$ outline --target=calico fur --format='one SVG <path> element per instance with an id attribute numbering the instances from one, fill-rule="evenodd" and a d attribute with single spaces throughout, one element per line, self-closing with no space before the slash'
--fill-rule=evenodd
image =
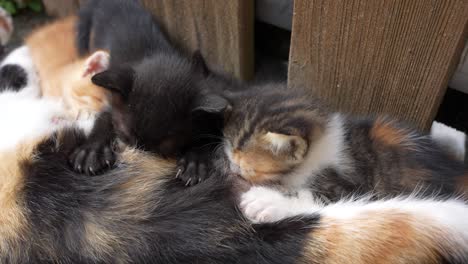
<path id="1" fill-rule="evenodd" d="M 440 263 L 447 259 L 453 263 L 466 261 L 466 227 L 438 221 L 438 215 L 432 210 L 423 211 L 435 205 L 444 209 L 444 214 L 465 224 L 468 207 L 456 201 L 450 202 L 417 201 L 405 207 L 406 203 L 396 201 L 391 206 L 343 202 L 342 206 L 347 209 L 348 215 L 336 214 L 333 208 L 307 212 L 307 216 L 295 217 L 268 224 L 251 224 L 242 217 L 235 206 L 236 201 L 230 194 L 230 184 L 219 174 L 189 189 L 181 187 L 175 178 L 175 163 L 132 148 L 124 150 L 117 169 L 97 177 L 88 177 L 71 171 L 66 164 L 63 153 L 69 151 L 85 137 L 77 131 L 63 131 L 46 140 L 40 141 L 32 151 L 36 159 L 26 158 L 31 155 L 30 150 L 13 153 L 12 159 L 24 157 L 8 165 L 20 172 L 7 179 L 14 180 L 10 185 L 3 185 L 2 192 L 16 194 L 1 200 L 9 215 L 0 222 L 2 232 L 0 247 L 0 258 L 3 262 L 20 263 L 33 263 L 54 262 L 73 263 L 78 260 L 82 263 L 194 263 L 340 263 L 344 258 L 355 263 L 374 263 L 378 258 L 380 263 Z M 5 207 L 12 202 L 15 206 Z"/>
<path id="2" fill-rule="evenodd" d="M 420 214 L 421 210 L 433 204 L 429 201 L 421 201 L 404 209 L 398 209 L 405 204 L 397 201 L 394 206 L 369 209 L 367 205 L 351 204 L 346 219 L 341 215 L 311 210 L 306 215 L 266 224 L 252 224 L 244 218 L 236 207 L 237 201 L 231 182 L 224 170 L 211 171 L 216 175 L 189 189 L 182 187 L 175 178 L 176 162 L 133 147 L 124 147 L 115 169 L 95 177 L 90 177 L 77 173 L 68 166 L 67 155 L 86 139 L 84 131 L 77 122 L 39 133 L 36 129 L 26 130 L 27 134 L 16 139 L 14 147 L 0 150 L 0 263 L 274 263 L 338 263 L 345 258 L 356 263 L 375 263 L 377 256 L 385 254 L 379 263 L 439 263 L 445 260 L 453 262 L 466 262 L 466 227 L 437 222 L 436 214 Z M 438 205 L 446 208 L 444 215 L 462 222 L 467 206 L 456 202 L 443 202 Z M 26 107 L 28 120 L 42 120 L 49 128 L 54 115 Z M 28 85 L 14 93 L 10 100 L 19 100 Z M 4 126 L 11 129 L 23 129 L 14 122 L 4 122 Z M 15 114 L 17 112 L 1 111 L 0 117 Z M 402 230 L 401 235 L 390 234 L 388 230 Z M 32 99 L 45 103 L 47 99 L 32 97 Z M 392 251 L 381 251 L 387 247 Z"/>
<path id="3" fill-rule="evenodd" d="M 232 110 L 225 124 L 223 133 L 225 138 L 224 148 L 232 171 L 254 184 L 278 184 L 288 190 L 293 190 L 307 186 L 314 192 L 331 201 L 335 201 L 347 196 L 372 193 L 378 198 L 410 193 L 417 190 L 428 195 L 451 195 L 466 191 L 457 183 L 466 178 L 466 170 L 464 164 L 447 153 L 434 142 L 431 137 L 384 117 L 361 119 L 332 112 L 311 96 L 299 89 L 287 89 L 282 84 L 272 85 L 252 86 L 246 91 L 227 94 L 228 98 L 232 105 Z"/>

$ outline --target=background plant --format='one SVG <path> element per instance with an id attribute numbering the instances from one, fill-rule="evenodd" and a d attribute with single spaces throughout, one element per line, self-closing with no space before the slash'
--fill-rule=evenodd
<path id="1" fill-rule="evenodd" d="M 42 1 L 40 0 L 0 0 L 0 7 L 4 8 L 6 11 L 12 15 L 16 15 L 20 10 L 28 9 L 33 11 L 36 12 L 40 12 L 43 10 Z"/>

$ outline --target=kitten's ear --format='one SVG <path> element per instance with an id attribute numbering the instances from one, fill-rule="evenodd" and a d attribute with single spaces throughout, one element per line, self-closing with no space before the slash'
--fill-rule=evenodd
<path id="1" fill-rule="evenodd" d="M 197 72 L 201 73 L 204 77 L 208 76 L 210 74 L 210 70 L 207 65 L 203 56 L 200 50 L 197 50 L 193 53 L 191 61 L 192 60 L 193 69 Z"/>
<path id="2" fill-rule="evenodd" d="M 130 67 L 119 67 L 104 71 L 93 76 L 91 80 L 96 85 L 100 86 L 109 90 L 112 92 L 120 94 L 124 100 L 127 99 L 132 89 L 133 82 L 134 78 L 134 70 Z"/>
<path id="3" fill-rule="evenodd" d="M 201 112 L 217 114 L 222 114 L 231 109 L 231 106 L 229 102 L 223 97 L 219 95 L 213 94 L 206 94 L 202 96 L 201 96 L 196 105 L 192 110 L 192 112 Z"/>
<path id="4" fill-rule="evenodd" d="M 82 76 L 85 77 L 99 73 L 104 71 L 108 69 L 110 57 L 108 52 L 102 51 L 96 51 L 86 59 L 85 66 L 85 68 Z"/>
<path id="5" fill-rule="evenodd" d="M 264 135 L 264 139 L 269 145 L 270 150 L 276 155 L 286 153 L 290 153 L 293 158 L 297 160 L 301 160 L 305 157 L 308 145 L 305 139 L 299 136 L 293 135 L 289 135 L 271 132 L 268 132 Z"/>

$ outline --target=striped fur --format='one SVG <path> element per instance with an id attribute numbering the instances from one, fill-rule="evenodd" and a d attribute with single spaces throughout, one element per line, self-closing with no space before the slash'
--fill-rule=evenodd
<path id="1" fill-rule="evenodd" d="M 25 142 L 13 151 L 3 152 L 0 173 L 7 181 L 2 180 L 0 202 L 3 210 L 0 225 L 0 263 L 40 263 L 49 262 L 74 263 L 78 260 L 82 263 L 194 263 L 340 263 L 345 259 L 354 263 L 393 263 L 398 260 L 402 263 L 438 263 L 448 259 L 454 263 L 466 261 L 467 226 L 458 226 L 445 223 L 444 218 L 457 220 L 466 224 L 467 206 L 455 201 L 440 202 L 430 201 L 395 201 L 388 205 L 372 203 L 346 202 L 317 210 L 307 211 L 308 216 L 293 218 L 270 224 L 248 224 L 235 208 L 236 201 L 230 197 L 230 183 L 219 175 L 189 189 L 182 188 L 175 178 L 175 163 L 129 147 L 123 151 L 117 169 L 100 176 L 90 177 L 74 173 L 68 169 L 64 154 L 86 137 L 78 131 L 64 130 L 47 139 L 38 138 L 36 142 Z M 441 222 L 437 215 L 426 214 L 435 206 L 444 210 Z"/>
<path id="2" fill-rule="evenodd" d="M 270 224 L 250 224 L 238 211 L 232 193 L 230 181 L 224 177 L 225 171 L 213 172 L 215 176 L 189 189 L 182 187 L 175 178 L 175 162 L 132 148 L 124 148 L 115 169 L 99 176 L 91 177 L 76 173 L 68 167 L 67 154 L 87 138 L 80 128 L 57 128 L 45 131 L 27 130 L 27 134 L 15 141 L 14 148 L 0 149 L 0 263 L 246 263 L 337 263 L 344 258 L 355 263 L 370 263 L 376 257 L 369 254 L 369 245 L 379 249 L 392 245 L 392 256 L 401 257 L 410 254 L 415 256 L 411 259 L 403 259 L 402 263 L 422 262 L 429 260 L 442 260 L 449 253 L 460 248 L 461 242 L 454 237 L 443 238 L 430 235 L 435 229 L 440 234 L 458 233 L 458 229 L 453 229 L 441 222 L 428 223 L 434 228 L 423 227 L 414 228 L 412 243 L 408 243 L 407 234 L 384 236 L 390 229 L 401 228 L 409 230 L 427 222 L 428 217 L 415 208 L 403 210 L 407 215 L 395 220 L 395 212 L 386 208 L 367 210 L 365 203 L 349 207 L 351 217 L 345 219 L 325 210 L 321 212 L 309 212 L 308 216 L 293 218 Z M 52 121 L 48 112 L 28 110 L 27 118 L 44 120 L 45 125 Z M 449 206 L 450 202 L 445 202 L 447 216 L 457 216 L 458 212 L 466 209 L 463 205 Z M 14 130 L 18 122 L 1 124 Z M 456 260 L 464 261 L 467 256 L 455 255 Z M 14 96 L 10 100 L 21 99 L 21 91 Z M 1 111 L 0 116 L 15 114 L 8 111 Z M 377 233 L 386 239 L 376 241 Z M 420 207 L 431 203 L 422 201 Z M 365 235 L 357 238 L 354 232 Z M 365 219 L 372 222 L 363 225 Z M 420 248 L 429 249 L 421 252 Z M 397 201 L 395 207 L 400 208 Z"/>
<path id="3" fill-rule="evenodd" d="M 301 89 L 287 89 L 283 84 L 251 86 L 245 91 L 226 93 L 232 105 L 232 111 L 227 119 L 223 133 L 225 138 L 224 150 L 229 158 L 231 170 L 254 184 L 279 184 L 293 190 L 307 185 L 314 191 L 333 201 L 352 194 L 373 192 L 376 198 L 396 195 L 421 190 L 428 194 L 444 195 L 464 192 L 456 182 L 463 181 L 466 170 L 464 164 L 439 147 L 429 136 L 384 117 L 377 117 L 373 119 L 358 119 L 330 111 Z"/>

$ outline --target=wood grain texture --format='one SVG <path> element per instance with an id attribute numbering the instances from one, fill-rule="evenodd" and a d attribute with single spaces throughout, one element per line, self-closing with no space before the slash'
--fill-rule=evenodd
<path id="1" fill-rule="evenodd" d="M 80 2 L 79 0 L 43 0 L 43 3 L 46 11 L 48 15 L 63 17 L 63 16 L 70 15 L 74 13 L 78 10 Z"/>
<path id="2" fill-rule="evenodd" d="M 162 23 L 165 29 L 169 34 L 173 42 L 189 53 L 199 49 L 212 67 L 220 66 L 226 71 L 234 74 L 234 75 L 243 79 L 248 79 L 252 78 L 254 68 L 253 41 L 254 1 L 248 0 L 231 0 L 227 1 L 211 0 L 143 0 L 144 4 L 151 10 Z"/>
<path id="3" fill-rule="evenodd" d="M 339 110 L 362 114 L 370 114 L 383 113 L 400 118 L 425 129 L 429 127 L 435 115 L 461 52 L 467 34 L 468 0 L 391 0 L 332 0 L 295 0 L 289 72 L 289 86 L 301 86 L 310 87 L 311 91 L 323 98 Z"/>

